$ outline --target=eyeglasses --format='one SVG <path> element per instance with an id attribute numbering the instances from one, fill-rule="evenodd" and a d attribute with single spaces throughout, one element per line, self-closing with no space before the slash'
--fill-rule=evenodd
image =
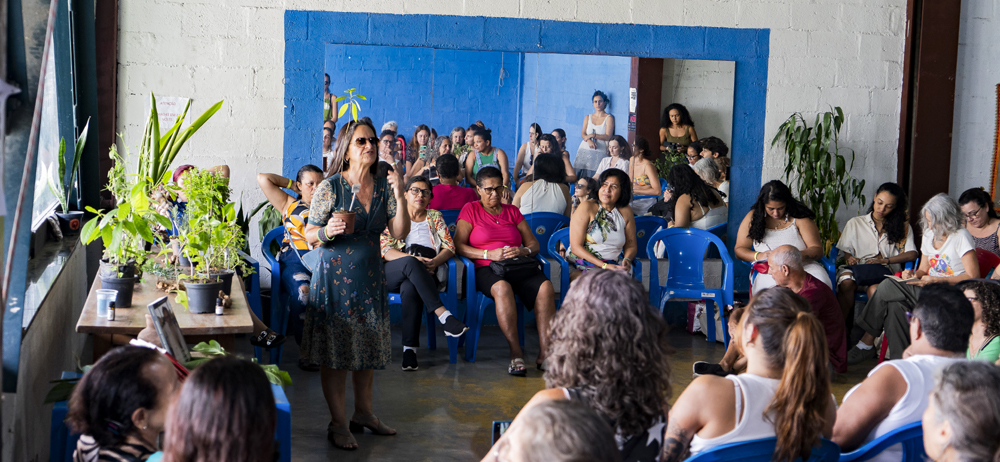
<path id="1" fill-rule="evenodd" d="M 973 212 L 967 213 L 964 214 L 967 219 L 970 219 L 975 217 L 982 211 L 984 207 L 980 207 L 980 208 Z"/>
<path id="2" fill-rule="evenodd" d="M 969 297 L 966 298 L 971 302 L 969 303 L 978 301 L 978 297 L 976 296 L 971 296 Z"/>
<path id="3" fill-rule="evenodd" d="M 501 185 L 502 186 L 490 187 L 481 187 L 481 188 L 484 192 L 486 196 L 489 196 L 493 194 L 500 194 L 505 188 Z"/>
<path id="4" fill-rule="evenodd" d="M 368 137 L 370 138 L 363 137 L 359 137 L 355 139 L 355 144 L 360 147 L 364 147 L 366 144 L 370 144 L 374 146 L 377 146 L 379 142 L 380 142 L 378 138 L 374 137 Z"/>
<path id="5" fill-rule="evenodd" d="M 423 189 L 414 187 L 411 187 L 408 191 L 412 194 L 414 195 L 429 196 L 431 195 L 431 190 L 427 189 Z"/>

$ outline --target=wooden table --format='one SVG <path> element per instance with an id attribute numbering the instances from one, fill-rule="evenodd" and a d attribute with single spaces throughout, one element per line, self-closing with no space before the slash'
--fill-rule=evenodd
<path id="1" fill-rule="evenodd" d="M 224 315 L 218 316 L 213 313 L 203 314 L 194 314 L 175 301 L 176 294 L 167 294 L 155 287 L 154 281 L 137 284 L 133 295 L 132 306 L 128 308 L 116 308 L 115 320 L 111 321 L 97 316 L 96 305 L 96 291 L 102 287 L 101 281 L 98 276 L 92 285 L 76 327 L 76 332 L 94 334 L 94 362 L 114 346 L 127 343 L 146 327 L 145 315 L 149 313 L 147 305 L 164 296 L 168 295 L 172 309 L 187 343 L 192 344 L 215 339 L 228 351 L 233 351 L 236 333 L 252 333 L 252 321 L 245 289 L 240 278 L 233 277 L 232 307 L 225 310 Z"/>

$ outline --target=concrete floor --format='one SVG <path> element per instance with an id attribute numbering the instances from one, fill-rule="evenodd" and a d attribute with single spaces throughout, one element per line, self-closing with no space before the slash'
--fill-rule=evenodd
<path id="1" fill-rule="evenodd" d="M 484 327 L 476 363 L 465 362 L 460 348 L 458 364 L 449 364 L 445 338 L 439 329 L 438 350 L 418 349 L 419 371 L 405 372 L 400 369 L 402 352 L 399 329 L 393 326 L 393 361 L 386 370 L 375 372 L 374 397 L 375 414 L 399 433 L 394 436 L 356 435 L 360 449 L 348 452 L 335 448 L 326 440 L 326 429 L 330 416 L 321 390 L 319 374 L 301 371 L 297 366 L 297 347 L 292 338 L 287 342 L 281 367 L 292 375 L 294 384 L 285 389 L 292 408 L 292 460 L 301 462 L 378 460 L 383 461 L 463 461 L 480 460 L 490 449 L 492 420 L 511 420 L 528 400 L 545 386 L 541 371 L 530 368 L 526 378 L 512 377 L 506 373 L 510 352 L 497 325 Z M 724 355 L 722 344 L 706 342 L 704 336 L 688 334 L 675 326 L 668 337 L 675 351 L 671 359 L 674 400 L 691 381 L 691 364 L 696 361 L 716 362 Z M 832 389 L 839 403 L 850 387 L 861 381 L 874 364 L 874 360 L 836 378 Z M 526 330 L 526 362 L 531 366 L 538 351 L 537 331 L 530 326 Z M 347 410 L 353 413 L 353 394 L 348 380 Z M 249 343 L 237 342 L 245 345 L 237 349 L 250 355 Z"/>

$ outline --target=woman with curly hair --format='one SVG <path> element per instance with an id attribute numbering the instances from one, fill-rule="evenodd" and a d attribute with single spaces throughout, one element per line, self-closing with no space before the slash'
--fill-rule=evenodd
<path id="1" fill-rule="evenodd" d="M 993 363 L 1000 359 L 1000 285 L 993 283 L 981 281 L 971 281 L 961 286 L 965 295 L 971 303 L 974 309 L 975 320 L 970 337 L 967 358 L 986 361 Z"/>
<path id="2" fill-rule="evenodd" d="M 667 325 L 660 314 L 650 306 L 640 283 L 623 272 L 611 271 L 593 271 L 585 274 L 572 285 L 551 327 L 551 342 L 545 377 L 547 389 L 539 392 L 528 402 L 512 423 L 511 430 L 520 425 L 531 408 L 541 403 L 556 400 L 578 401 L 592 408 L 612 426 L 623 461 L 654 461 L 658 457 L 668 401 L 671 393 L 670 370 L 668 359 Z"/>
<path id="3" fill-rule="evenodd" d="M 914 261 L 918 256 L 912 228 L 907 222 L 908 201 L 905 192 L 899 185 L 890 182 L 880 185 L 866 214 L 853 218 L 846 223 L 837 245 L 845 264 L 838 268 L 837 278 L 838 300 L 846 321 L 853 322 L 853 311 L 855 303 L 855 292 L 859 289 L 866 291 L 869 297 L 873 295 L 878 283 L 887 275 L 900 272 L 904 263 Z M 860 283 L 854 271 L 864 271 Z M 881 276 L 869 275 L 874 267 Z M 864 265 L 860 269 L 854 265 Z"/>
<path id="4" fill-rule="evenodd" d="M 721 195 L 717 190 L 705 182 L 693 169 L 686 165 L 680 164 L 672 167 L 666 179 L 670 189 L 664 193 L 664 197 L 667 201 L 668 209 L 673 211 L 672 226 L 681 227 L 691 227 L 701 229 L 708 229 L 728 221 L 728 208 Z"/>
<path id="5" fill-rule="evenodd" d="M 782 245 L 791 245 L 799 249 L 805 262 L 804 270 L 832 288 L 829 276 L 824 266 L 817 262 L 824 254 L 818 228 L 814 220 L 815 214 L 807 207 L 793 197 L 788 187 L 780 180 L 772 180 L 763 186 L 751 211 L 747 213 L 739 228 L 735 249 L 736 257 L 746 262 L 766 261 L 773 250 Z M 773 278 L 767 274 L 758 274 L 752 285 L 752 293 L 776 285 Z"/>
<path id="6" fill-rule="evenodd" d="M 831 437 L 836 416 L 836 404 L 830 390 L 827 345 L 822 323 L 811 313 L 809 302 L 803 297 L 782 286 L 757 292 L 748 305 L 739 325 L 739 348 L 746 357 L 747 373 L 725 376 L 705 375 L 694 379 L 677 400 L 669 414 L 669 425 L 664 436 L 662 462 L 682 461 L 689 456 L 721 445 L 772 437 L 777 439 L 772 460 L 779 462 L 808 459 L 812 448 L 818 445 L 821 437 Z"/>
<path id="7" fill-rule="evenodd" d="M 686 147 L 693 142 L 698 140 L 693 121 L 686 107 L 678 103 L 674 103 L 667 106 L 664 110 L 661 119 L 661 127 L 659 131 L 660 145 L 665 146 L 675 145 L 677 146 Z"/>

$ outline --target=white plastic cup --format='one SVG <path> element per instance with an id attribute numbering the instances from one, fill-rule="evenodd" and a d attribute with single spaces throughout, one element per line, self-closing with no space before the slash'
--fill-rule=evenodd
<path id="1" fill-rule="evenodd" d="M 108 305 L 116 299 L 118 290 L 104 289 L 100 289 L 96 291 L 97 295 L 97 316 L 100 318 L 106 318 L 108 314 Z"/>

